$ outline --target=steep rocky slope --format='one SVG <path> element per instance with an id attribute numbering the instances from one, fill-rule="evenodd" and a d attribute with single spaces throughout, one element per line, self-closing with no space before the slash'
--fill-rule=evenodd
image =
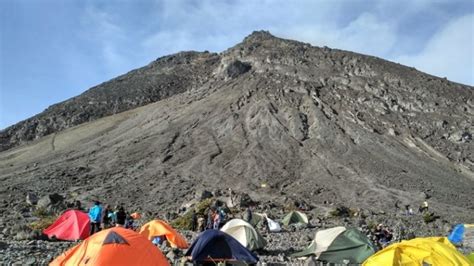
<path id="1" fill-rule="evenodd" d="M 51 106 L 41 113 L 35 116 L 20 122 L 10 127 L 0 131 L 0 151 L 22 144 L 82 123 L 92 121 L 105 116 L 114 114 L 163 99 L 201 85 L 206 81 L 219 59 L 216 54 L 192 52 L 184 52 L 160 58 L 146 66 L 135 70 L 94 87 L 78 96 Z"/>
<path id="2" fill-rule="evenodd" d="M 105 84 L 69 101 L 94 101 L 98 109 L 105 108 L 102 114 L 83 110 L 75 114 L 88 117 L 87 121 L 111 113 L 106 104 L 101 105 L 99 99 L 115 99 L 130 94 L 130 98 L 139 99 L 144 88 L 156 88 L 169 83 L 169 89 L 162 88 L 151 104 L 75 126 L 0 153 L 0 205 L 6 225 L 28 220 L 28 211 L 18 207 L 28 192 L 44 195 L 55 192 L 61 193 L 69 199 L 90 200 L 97 198 L 112 204 L 123 203 L 130 209 L 140 209 L 151 214 L 162 214 L 194 199 L 196 191 L 232 188 L 237 191 L 249 193 L 253 199 L 282 203 L 305 200 L 310 205 L 331 207 L 338 204 L 375 211 L 397 212 L 396 203 L 417 205 L 428 197 L 433 210 L 451 222 L 472 219 L 474 178 L 474 149 L 471 135 L 474 130 L 474 88 L 428 75 L 406 67 L 376 58 L 344 51 L 314 47 L 303 43 L 276 38 L 265 32 L 255 32 L 239 44 L 220 54 L 188 53 L 169 57 L 170 64 L 160 65 L 165 59 L 125 76 L 133 86 L 117 87 Z M 182 74 L 147 76 L 151 68 L 154 74 L 179 69 Z M 137 101 L 118 108 L 124 110 L 151 100 Z M 46 112 L 34 119 L 54 120 Z M 107 84 L 121 84 L 120 77 Z M 67 101 L 56 108 L 70 108 Z M 12 127 L 5 132 L 21 132 Z M 189 64 L 181 63 L 189 56 Z M 74 121 L 66 114 L 66 121 Z M 8 145 L 16 144 L 11 138 Z M 28 128 L 24 123 L 17 126 Z"/>

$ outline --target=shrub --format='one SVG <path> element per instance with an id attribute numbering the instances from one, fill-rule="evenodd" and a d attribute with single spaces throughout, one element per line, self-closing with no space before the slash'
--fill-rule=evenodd
<path id="1" fill-rule="evenodd" d="M 433 222 L 439 218 L 440 218 L 440 216 L 436 216 L 434 213 L 426 212 L 427 213 L 423 214 L 423 219 L 426 224 Z"/>
<path id="2" fill-rule="evenodd" d="M 45 217 L 51 216 L 51 214 L 46 208 L 42 207 L 38 207 L 31 213 L 35 216 L 40 218 Z"/>
<path id="3" fill-rule="evenodd" d="M 31 223 L 30 222 L 29 228 L 31 228 L 33 230 L 37 230 L 42 231 L 55 222 L 58 217 L 54 215 L 50 215 L 48 216 L 44 216 L 42 217 L 38 220 Z"/>
<path id="4" fill-rule="evenodd" d="M 171 222 L 171 225 L 175 228 L 183 230 L 191 230 L 192 226 L 192 210 L 188 210 L 184 215 L 177 218 Z M 195 211 L 196 215 L 201 215 L 207 218 L 207 214 L 205 212 L 211 205 L 213 201 L 213 198 L 209 198 L 200 202 L 195 206 L 193 210 Z"/>
<path id="5" fill-rule="evenodd" d="M 356 211 L 347 207 L 343 206 L 340 206 L 335 209 L 331 211 L 330 211 L 329 215 L 332 217 L 353 217 Z"/>

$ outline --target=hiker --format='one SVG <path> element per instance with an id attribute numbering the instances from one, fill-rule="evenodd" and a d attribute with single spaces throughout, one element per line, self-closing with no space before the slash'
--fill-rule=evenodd
<path id="1" fill-rule="evenodd" d="M 99 201 L 95 201 L 94 204 L 94 206 L 89 209 L 89 213 L 88 213 L 90 221 L 90 235 L 92 235 L 95 233 L 100 231 L 100 224 L 101 220 L 102 208 Z"/>
<path id="2" fill-rule="evenodd" d="M 223 208 L 221 206 L 218 210 L 219 220 L 219 228 L 221 228 L 224 224 L 226 220 L 227 216 L 226 218 L 227 215 Z"/>
<path id="3" fill-rule="evenodd" d="M 421 206 L 420 205 L 419 212 L 422 213 L 426 211 L 428 211 L 428 202 L 426 201 L 425 200 Z"/>
<path id="4" fill-rule="evenodd" d="M 376 244 L 381 248 L 383 248 L 392 240 L 393 236 L 393 235 L 389 229 L 385 226 L 382 224 L 378 224 L 374 232 L 375 240 Z"/>
<path id="5" fill-rule="evenodd" d="M 411 205 L 405 205 L 405 209 L 406 213 L 407 216 L 415 214 L 413 212 L 413 209 L 409 206 Z"/>
<path id="6" fill-rule="evenodd" d="M 78 210 L 82 210 L 81 202 L 78 200 L 76 200 L 74 204 L 74 209 Z"/>
<path id="7" fill-rule="evenodd" d="M 393 239 L 393 235 L 392 233 L 387 226 L 384 226 L 382 232 L 382 236 L 383 236 L 381 240 L 381 244 L 383 248 L 387 246 L 391 241 Z"/>
<path id="8" fill-rule="evenodd" d="M 380 244 L 380 240 L 383 236 L 382 234 L 383 224 L 378 224 L 373 232 L 374 239 L 373 237 L 374 242 L 378 245 Z"/>
<path id="9" fill-rule="evenodd" d="M 125 228 L 128 229 L 134 230 L 133 228 L 134 220 L 132 216 L 128 214 L 126 216 L 125 224 Z"/>
<path id="10" fill-rule="evenodd" d="M 194 209 L 192 210 L 191 211 L 191 229 L 192 231 L 196 231 L 197 229 L 197 216 Z"/>
<path id="11" fill-rule="evenodd" d="M 102 229 L 106 229 L 111 227 L 111 219 L 109 215 L 112 211 L 110 205 L 106 205 L 105 209 L 102 211 L 101 218 L 101 225 Z"/>
<path id="12" fill-rule="evenodd" d="M 197 219 L 197 228 L 198 232 L 201 232 L 205 230 L 205 218 L 201 216 Z"/>
<path id="13" fill-rule="evenodd" d="M 124 210 L 123 206 L 120 206 L 116 214 L 116 226 L 119 227 L 124 227 L 125 225 L 126 220 L 126 216 L 127 216 Z"/>
<path id="14" fill-rule="evenodd" d="M 117 214 L 119 207 L 117 204 L 114 209 L 115 210 L 110 210 L 109 215 L 108 213 L 109 220 L 110 218 L 110 223 L 111 227 L 112 227 L 116 226 L 117 222 Z"/>
<path id="15" fill-rule="evenodd" d="M 155 236 L 152 241 L 152 243 L 156 246 L 160 246 L 164 241 L 166 239 L 164 235 L 159 235 L 161 236 Z"/>
<path id="16" fill-rule="evenodd" d="M 247 208 L 244 219 L 246 221 L 249 223 L 251 223 L 252 217 L 252 211 L 250 206 L 248 207 Z"/>
<path id="17" fill-rule="evenodd" d="M 130 227 L 132 230 L 136 230 L 140 228 L 140 220 L 141 216 L 140 213 L 136 212 L 130 215 L 131 218 Z"/>
<path id="18" fill-rule="evenodd" d="M 209 209 L 208 212 L 207 217 L 206 230 L 208 229 L 212 229 L 213 227 L 213 213 L 212 209 Z"/>
<path id="19" fill-rule="evenodd" d="M 307 205 L 302 200 L 298 205 L 298 209 L 301 211 L 307 211 L 308 209 Z"/>
<path id="20" fill-rule="evenodd" d="M 213 216 L 213 229 L 217 230 L 219 229 L 220 221 L 220 216 L 218 212 L 219 211 L 214 211 Z"/>

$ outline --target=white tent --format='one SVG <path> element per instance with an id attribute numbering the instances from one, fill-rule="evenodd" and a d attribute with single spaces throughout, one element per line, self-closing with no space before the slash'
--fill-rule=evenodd
<path id="1" fill-rule="evenodd" d="M 232 236 L 244 246 L 250 250 L 254 250 L 262 248 L 266 245 L 266 242 L 262 236 L 248 223 L 243 220 L 239 219 L 232 219 L 224 225 L 220 230 Z"/>

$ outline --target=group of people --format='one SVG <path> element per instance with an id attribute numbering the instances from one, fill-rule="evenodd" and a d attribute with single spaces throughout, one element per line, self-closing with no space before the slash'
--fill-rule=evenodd
<path id="1" fill-rule="evenodd" d="M 207 217 L 206 229 L 219 229 L 222 227 L 225 222 L 227 214 L 226 213 L 222 207 L 213 207 L 209 209 Z"/>
<path id="2" fill-rule="evenodd" d="M 373 239 L 375 243 L 380 247 L 378 248 L 383 248 L 389 244 L 392 241 L 393 237 L 393 233 L 389 229 L 388 227 L 383 225 L 384 224 L 378 224 L 375 229 L 373 233 L 374 239 Z"/>
<path id="3" fill-rule="evenodd" d="M 99 201 L 95 201 L 93 206 L 90 208 L 88 213 L 90 221 L 90 235 L 100 231 L 100 230 L 109 228 L 114 226 L 135 229 L 137 226 L 135 221 L 137 217 L 134 218 L 132 215 L 128 215 L 125 211 L 123 206 L 116 206 L 113 210 L 110 205 L 106 205 L 104 209 Z"/>
<path id="4" fill-rule="evenodd" d="M 429 208 L 428 207 L 428 203 L 429 202 L 425 201 L 419 206 L 418 211 L 419 213 L 423 213 L 427 212 Z M 411 205 L 408 204 L 404 206 L 405 208 L 405 215 L 410 216 L 415 214 L 413 208 L 412 209 Z M 396 207 L 399 208 L 399 201 L 396 202 Z"/>
<path id="5" fill-rule="evenodd" d="M 212 229 L 220 229 L 224 225 L 228 218 L 226 212 L 224 208 L 220 207 L 212 206 L 207 212 L 207 218 L 202 217 L 197 215 L 194 211 L 192 212 L 191 223 L 191 230 L 194 231 L 201 232 L 205 230 Z"/>

